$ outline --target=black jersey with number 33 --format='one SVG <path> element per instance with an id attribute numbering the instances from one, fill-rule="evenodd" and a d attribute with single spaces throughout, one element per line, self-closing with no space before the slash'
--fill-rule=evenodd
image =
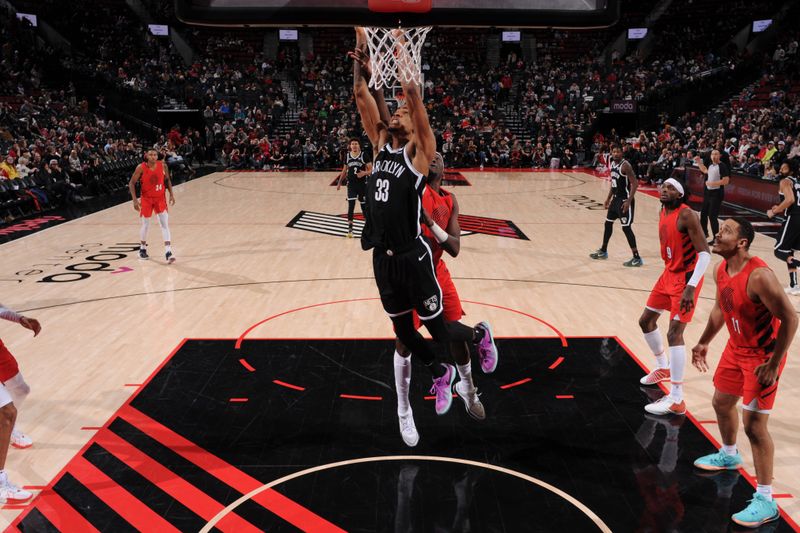
<path id="1" fill-rule="evenodd" d="M 420 220 L 421 210 L 421 197 L 425 184 L 424 176 L 414 168 L 405 151 L 405 146 L 393 150 L 388 142 L 376 155 L 371 174 L 367 178 L 366 202 L 368 207 L 365 227 L 362 234 L 362 248 L 366 250 L 374 247 L 399 251 L 408 248 L 421 234 Z"/>

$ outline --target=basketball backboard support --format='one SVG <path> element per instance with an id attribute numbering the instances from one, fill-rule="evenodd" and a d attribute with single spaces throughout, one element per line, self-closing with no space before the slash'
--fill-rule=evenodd
<path id="1" fill-rule="evenodd" d="M 621 0 L 335 0 L 175 0 L 177 17 L 185 23 L 210 26 L 270 27 L 277 26 L 365 26 L 402 27 L 425 26 L 452 27 L 509 27 L 513 28 L 542 27 L 586 28 L 611 26 L 618 20 Z"/>

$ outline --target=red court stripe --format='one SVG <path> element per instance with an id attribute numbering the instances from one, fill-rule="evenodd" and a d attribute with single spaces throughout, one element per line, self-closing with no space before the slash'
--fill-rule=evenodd
<path id="1" fill-rule="evenodd" d="M 265 484 L 203 449 L 129 405 L 125 405 L 117 412 L 119 416 L 173 451 L 241 493 L 246 494 Z M 271 488 L 257 495 L 254 500 L 278 516 L 295 526 L 306 531 L 319 531 L 325 533 L 343 533 L 345 531 L 300 505 L 284 497 Z"/>
<path id="2" fill-rule="evenodd" d="M 141 384 L 133 384 L 127 383 L 123 385 L 126 387 L 139 387 L 143 385 Z"/>
<path id="3" fill-rule="evenodd" d="M 717 421 L 715 420 L 698 420 L 697 422 L 700 424 L 717 424 Z"/>
<path id="4" fill-rule="evenodd" d="M 255 371 L 255 368 L 250 365 L 244 358 L 240 358 L 242 359 L 239 359 L 240 364 L 245 367 L 248 371 L 253 372 Z"/>
<path id="5" fill-rule="evenodd" d="M 97 529 L 82 515 L 73 507 L 52 490 L 41 494 L 37 501 L 37 508 L 45 517 L 50 522 L 60 531 L 77 531 L 89 533 L 100 533 Z"/>
<path id="6" fill-rule="evenodd" d="M 210 520 L 226 506 L 212 498 L 114 433 L 106 430 L 99 433 L 95 441 L 101 446 L 142 476 L 188 508 L 206 521 Z M 261 530 L 234 513 L 229 513 L 215 526 L 221 530 L 234 533 L 238 531 L 256 532 Z"/>
<path id="7" fill-rule="evenodd" d="M 102 429 L 102 427 L 85 426 L 80 428 L 82 430 L 96 431 Z"/>
<path id="8" fill-rule="evenodd" d="M 343 394 L 339 394 L 340 398 L 348 399 L 365 400 L 375 401 L 379 401 L 383 399 L 381 396 L 365 396 L 357 395 Z"/>
<path id="9" fill-rule="evenodd" d="M 236 403 L 243 403 L 248 401 L 248 398 L 231 398 L 230 397 L 229 402 Z"/>
<path id="10" fill-rule="evenodd" d="M 772 494 L 773 498 L 793 498 L 793 495 L 788 493 L 782 493 L 778 494 Z"/>
<path id="11" fill-rule="evenodd" d="M 300 391 L 304 391 L 307 390 L 303 387 L 296 385 L 295 385 L 275 379 L 273 382 L 274 384 L 292 389 Z"/>
<path id="12" fill-rule="evenodd" d="M 557 367 L 564 361 L 564 357 L 558 357 L 555 362 L 551 364 L 548 368 L 551 370 L 555 369 Z"/>
<path id="13" fill-rule="evenodd" d="M 47 487 L 44 485 L 24 485 L 22 488 L 25 490 L 43 490 Z"/>
<path id="14" fill-rule="evenodd" d="M 500 386 L 500 389 L 507 389 L 524 384 L 531 381 L 532 379 L 528 377 L 518 381 Z"/>
<path id="15" fill-rule="evenodd" d="M 135 497 L 100 470 L 81 456 L 77 456 L 71 461 L 68 471 L 82 484 L 134 527 L 141 531 L 178 532 L 176 528 Z"/>
<path id="16" fill-rule="evenodd" d="M 572 399 L 575 397 L 572 395 L 556 395 L 556 399 Z"/>

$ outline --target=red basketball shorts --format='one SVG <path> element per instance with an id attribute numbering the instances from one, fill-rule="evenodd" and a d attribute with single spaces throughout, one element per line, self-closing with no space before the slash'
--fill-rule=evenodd
<path id="1" fill-rule="evenodd" d="M 140 203 L 140 216 L 147 218 L 151 217 L 154 211 L 157 214 L 161 213 L 167 210 L 167 203 L 165 195 L 160 197 L 142 197 Z"/>
<path id="2" fill-rule="evenodd" d="M 714 375 L 713 382 L 716 389 L 724 393 L 743 397 L 743 406 L 748 406 L 754 399 L 758 402 L 756 408 L 760 411 L 770 411 L 774 405 L 779 379 L 769 387 L 764 387 L 759 383 L 754 371 L 760 365 L 768 361 L 771 355 L 738 354 L 727 344 Z M 780 378 L 787 359 L 785 356 L 779 368 L 778 377 Z"/>
<path id="3" fill-rule="evenodd" d="M 0 382 L 5 382 L 9 380 L 19 373 L 19 367 L 16 359 L 8 350 L 0 339 Z"/>
<path id="4" fill-rule="evenodd" d="M 694 305 L 690 311 L 686 312 L 681 311 L 680 306 L 680 301 L 688 280 L 691 276 L 691 272 L 673 272 L 665 269 L 653 288 L 647 300 L 646 307 L 655 311 L 661 311 L 665 310 L 669 311 L 669 320 L 678 320 L 683 323 L 689 323 L 693 315 L 703 284 L 703 278 L 697 286 L 694 295 Z"/>

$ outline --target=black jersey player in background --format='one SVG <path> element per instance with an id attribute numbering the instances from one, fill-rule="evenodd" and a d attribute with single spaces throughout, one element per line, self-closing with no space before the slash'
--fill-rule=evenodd
<path id="1" fill-rule="evenodd" d="M 352 237 L 354 212 L 356 200 L 360 203 L 362 214 L 365 214 L 366 177 L 371 171 L 372 167 L 372 163 L 367 161 L 361 147 L 360 141 L 353 137 L 349 142 L 349 151 L 345 156 L 344 166 L 339 176 L 337 187 L 338 191 L 341 186 L 342 182 L 346 177 L 347 183 L 347 192 L 348 210 L 347 214 L 348 224 L 348 237 Z"/>
<path id="2" fill-rule="evenodd" d="M 637 267 L 642 266 L 643 262 L 638 252 L 635 235 L 632 230 L 632 225 L 634 218 L 635 201 L 634 196 L 638 187 L 638 182 L 634 172 L 629 162 L 623 158 L 621 146 L 615 145 L 612 148 L 612 160 L 610 165 L 611 187 L 607 198 L 604 203 L 604 207 L 608 209 L 606 219 L 602 246 L 596 251 L 590 254 L 591 259 L 608 259 L 607 246 L 613 231 L 613 224 L 615 220 L 619 219 L 633 255 L 631 259 L 622 264 L 628 267 Z"/>
<path id="3" fill-rule="evenodd" d="M 431 393 L 436 395 L 436 412 L 441 415 L 449 411 L 456 374 L 453 365 L 437 363 L 432 346 L 415 329 L 412 314 L 414 309 L 436 342 L 456 341 L 476 343 L 479 352 L 485 352 L 496 358 L 496 350 L 490 326 L 483 321 L 472 328 L 457 322 L 445 322 L 442 313 L 442 291 L 437 282 L 431 250 L 421 231 L 422 204 L 421 198 L 430 164 L 436 151 L 436 143 L 418 85 L 412 82 L 401 81 L 405 102 L 390 117 L 381 91 L 370 92 L 367 82 L 366 36 L 362 28 L 356 28 L 357 47 L 348 54 L 354 59 L 354 94 L 363 125 L 373 147 L 373 170 L 367 179 L 367 204 L 366 221 L 361 241 L 365 250 L 373 249 L 373 270 L 383 307 L 392 320 L 397 337 L 428 367 L 434 379 Z M 410 408 L 407 413 L 398 413 L 402 434 L 404 421 L 413 424 Z M 410 379 L 410 364 L 406 370 Z"/>
<path id="4" fill-rule="evenodd" d="M 793 254 L 794 250 L 800 249 L 800 181 L 796 176 L 796 169 L 788 162 L 784 162 L 779 169 L 781 180 L 779 186 L 780 202 L 767 211 L 767 216 L 772 219 L 776 214 L 785 213 L 786 217 L 778 235 L 774 249 L 775 256 L 786 263 L 789 271 L 789 285 L 784 289 L 788 294 L 800 295 L 800 289 L 797 278 L 797 268 L 800 264 L 800 260 L 796 259 Z"/>

